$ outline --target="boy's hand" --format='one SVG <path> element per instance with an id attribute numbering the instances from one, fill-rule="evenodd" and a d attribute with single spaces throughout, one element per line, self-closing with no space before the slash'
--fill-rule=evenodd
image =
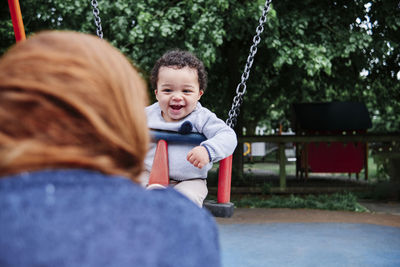
<path id="1" fill-rule="evenodd" d="M 202 146 L 197 146 L 194 148 L 188 153 L 187 158 L 187 159 L 191 164 L 200 169 L 209 163 L 209 156 L 206 148 Z"/>

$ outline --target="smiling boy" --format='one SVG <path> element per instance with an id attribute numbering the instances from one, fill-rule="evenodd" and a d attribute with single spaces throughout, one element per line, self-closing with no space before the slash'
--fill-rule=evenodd
<path id="1" fill-rule="evenodd" d="M 208 139 L 197 146 L 186 144 L 169 144 L 168 150 L 170 185 L 201 207 L 208 192 L 206 183 L 207 173 L 212 168 L 212 163 L 220 160 L 232 154 L 237 144 L 236 133 L 213 113 L 198 102 L 205 91 L 207 84 L 207 75 L 203 63 L 189 51 L 173 50 L 164 54 L 156 63 L 151 74 L 151 83 L 158 102 L 146 108 L 148 120 L 148 127 L 152 129 L 165 130 L 178 132 L 183 123 L 191 125 L 191 132 L 201 133 Z M 151 171 L 153 161 L 156 148 L 156 144 L 152 143 L 145 160 L 145 165 L 147 172 Z M 144 183 L 148 182 L 148 178 Z"/>

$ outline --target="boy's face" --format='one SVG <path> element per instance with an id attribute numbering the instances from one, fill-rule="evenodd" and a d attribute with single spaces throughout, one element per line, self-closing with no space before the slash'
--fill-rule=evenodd
<path id="1" fill-rule="evenodd" d="M 155 90 L 155 94 L 161 109 L 163 118 L 168 122 L 178 121 L 184 118 L 192 112 L 195 108 L 199 99 L 200 99 L 203 94 L 203 90 L 199 90 L 199 86 L 197 70 L 192 68 L 186 67 L 180 69 L 171 67 L 161 67 L 158 74 L 157 89 Z"/>

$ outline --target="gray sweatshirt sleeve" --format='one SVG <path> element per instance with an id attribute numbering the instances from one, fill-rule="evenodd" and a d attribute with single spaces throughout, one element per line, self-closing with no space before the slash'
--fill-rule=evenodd
<path id="1" fill-rule="evenodd" d="M 199 132 L 203 133 L 207 139 L 207 140 L 199 144 L 206 147 L 209 153 L 212 163 L 223 159 L 227 157 L 233 153 L 236 147 L 237 143 L 237 138 L 235 133 L 233 129 L 226 125 L 225 122 L 220 119 L 213 113 L 207 109 L 202 107 L 202 112 L 200 112 L 197 120 L 199 129 Z"/>

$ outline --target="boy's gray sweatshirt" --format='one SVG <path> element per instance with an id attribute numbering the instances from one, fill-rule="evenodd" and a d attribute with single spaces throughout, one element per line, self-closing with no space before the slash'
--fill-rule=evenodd
<path id="1" fill-rule="evenodd" d="M 211 162 L 201 169 L 195 167 L 189 162 L 186 159 L 188 152 L 196 146 L 192 144 L 168 144 L 168 151 L 169 171 L 170 179 L 180 181 L 197 178 L 207 178 L 207 172 L 212 168 L 212 162 L 216 162 L 232 154 L 237 144 L 237 138 L 233 129 L 228 126 L 212 112 L 206 108 L 202 107 L 198 102 L 195 110 L 186 117 L 180 121 L 174 122 L 166 122 L 163 117 L 158 102 L 146 108 L 147 117 L 148 123 L 148 127 L 152 129 L 165 130 L 178 132 L 183 122 L 189 121 L 193 126 L 192 132 L 201 133 L 208 139 L 200 144 L 206 147 L 211 158 Z M 145 163 L 146 170 L 150 172 L 151 170 L 156 148 L 156 143 L 151 142 L 149 151 L 146 156 Z"/>

